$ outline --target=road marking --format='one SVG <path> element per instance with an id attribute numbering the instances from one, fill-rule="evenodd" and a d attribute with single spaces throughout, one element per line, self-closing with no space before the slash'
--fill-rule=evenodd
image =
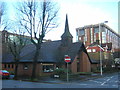
<path id="1" fill-rule="evenodd" d="M 111 79 L 107 79 L 106 81 L 101 84 L 102 85 L 103 85 L 108 81 Z"/>
<path id="2" fill-rule="evenodd" d="M 100 85 L 103 85 L 109 81 L 111 81 L 109 80 L 113 78 L 113 75 L 112 77 L 108 77 L 108 79 Z"/>
<path id="3" fill-rule="evenodd" d="M 103 85 L 107 82 L 104 82 L 100 85 Z"/>
<path id="4" fill-rule="evenodd" d="M 103 82 L 92 80 L 88 80 L 91 81 L 98 83 L 102 83 Z"/>
<path id="5" fill-rule="evenodd" d="M 105 80 L 107 81 L 111 80 L 109 79 Z"/>

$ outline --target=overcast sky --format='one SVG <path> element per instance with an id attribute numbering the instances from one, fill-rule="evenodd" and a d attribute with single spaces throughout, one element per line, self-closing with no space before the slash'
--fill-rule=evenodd
<path id="1" fill-rule="evenodd" d="M 57 34 L 57 37 L 55 38 L 53 36 L 53 39 L 55 39 L 59 38 L 59 40 L 61 35 L 64 31 L 65 17 L 66 12 L 68 15 L 69 27 L 70 31 L 72 34 L 74 38 L 74 41 L 76 41 L 76 32 L 75 28 L 82 27 L 86 25 L 88 25 L 100 23 L 106 21 L 108 21 L 107 25 L 111 27 L 116 32 L 118 32 L 118 1 L 116 0 L 59 0 L 61 11 L 60 9 L 61 20 L 61 24 L 60 28 L 55 31 L 54 32 L 56 36 Z M 47 36 L 52 36 L 53 34 L 53 32 L 49 32 Z"/>
<path id="2" fill-rule="evenodd" d="M 69 29 L 72 34 L 74 38 L 74 43 L 76 40 L 76 31 L 75 29 L 79 27 L 82 27 L 86 25 L 96 24 L 106 21 L 108 21 L 107 25 L 112 28 L 115 32 L 118 32 L 118 1 L 120 0 L 57 0 L 58 4 L 60 8 L 59 15 L 59 17 L 58 22 L 60 23 L 59 27 L 54 30 L 49 32 L 46 36 L 45 38 L 47 39 L 56 40 L 60 40 L 61 38 L 62 33 L 63 35 L 65 24 L 65 17 L 67 13 L 68 15 Z M 7 2 L 9 3 L 8 5 L 12 4 L 14 2 Z M 10 6 L 10 10 L 12 7 L 13 6 Z M 12 17 L 14 16 L 13 14 Z M 57 1 L 55 0 L 53 0 L 55 1 Z"/>

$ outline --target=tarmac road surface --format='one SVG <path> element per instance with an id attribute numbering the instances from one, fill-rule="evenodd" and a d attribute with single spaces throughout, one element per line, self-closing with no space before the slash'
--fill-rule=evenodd
<path id="1" fill-rule="evenodd" d="M 116 74 L 118 73 L 114 74 L 100 78 L 87 80 L 85 81 L 77 81 L 71 82 L 65 83 L 67 82 L 61 82 L 57 83 L 57 81 L 53 83 L 48 82 L 46 83 L 36 82 L 32 82 L 17 80 L 2 80 L 2 88 L 118 88 L 119 86 L 118 74 Z"/>

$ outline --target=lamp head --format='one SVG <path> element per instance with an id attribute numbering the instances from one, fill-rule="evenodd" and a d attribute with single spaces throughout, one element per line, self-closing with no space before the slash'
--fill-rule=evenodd
<path id="1" fill-rule="evenodd" d="M 104 23 L 108 23 L 108 21 L 104 21 Z"/>

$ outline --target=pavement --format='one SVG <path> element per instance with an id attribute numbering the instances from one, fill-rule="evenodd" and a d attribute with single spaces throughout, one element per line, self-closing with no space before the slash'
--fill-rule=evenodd
<path id="1" fill-rule="evenodd" d="M 68 80 L 63 79 L 65 80 L 62 80 L 58 78 L 44 77 L 43 77 L 38 80 L 33 82 L 45 83 L 47 83 L 60 84 L 69 83 L 74 82 L 72 83 L 82 81 L 93 80 L 99 78 L 103 78 L 103 77 L 111 75 L 111 72 L 110 74 L 104 74 L 101 76 L 99 72 L 98 74 L 86 75 L 80 75 L 78 80 L 78 78 L 69 78 L 69 82 L 66 81 Z M 30 81 L 31 83 L 30 79 L 22 79 L 24 78 L 18 80 L 25 81 Z M 12 75 L 10 79 L 14 78 L 13 77 Z M 116 74 L 117 73 L 112 73 L 112 74 Z"/>
<path id="2" fill-rule="evenodd" d="M 117 73 L 115 74 L 105 75 L 105 74 L 102 76 L 98 76 L 101 74 L 97 74 L 97 76 L 95 75 L 94 77 L 94 75 L 90 77 L 87 77 L 81 80 L 71 80 L 71 78 L 69 82 L 68 82 L 61 80 L 58 79 L 45 77 L 36 82 L 32 82 L 29 80 L 30 81 L 16 80 L 10 79 L 10 80 L 8 79 L 2 80 L 2 88 L 50 88 L 48 89 L 53 88 L 97 88 L 97 89 L 94 90 L 98 90 L 98 88 L 112 88 L 113 89 L 107 89 L 109 90 L 113 90 L 114 87 L 116 90 L 118 87 L 118 75 Z M 83 78 L 83 76 L 79 76 L 82 78 Z M 95 89 L 90 89 L 93 90 Z"/>
<path id="3" fill-rule="evenodd" d="M 62 80 L 58 78 L 44 77 L 43 77 L 40 79 L 34 82 L 47 83 L 51 83 L 55 84 L 53 83 L 58 84 L 71 83 L 72 82 L 83 81 L 92 80 L 97 78 L 101 78 L 107 75 L 104 74 L 102 77 L 100 74 L 93 74 L 91 75 L 81 75 L 80 74 L 79 79 L 73 78 L 71 79 L 70 77 L 68 83 L 66 78 L 66 81 L 65 79 L 63 80 Z M 23 81 L 29 81 L 31 80 L 25 79 L 20 79 Z"/>
<path id="4" fill-rule="evenodd" d="M 53 83 L 58 84 L 62 84 L 67 82 L 65 81 L 64 81 L 54 78 L 47 77 L 43 79 L 38 81 L 38 82 L 43 83 L 52 83 L 55 84 Z"/>

